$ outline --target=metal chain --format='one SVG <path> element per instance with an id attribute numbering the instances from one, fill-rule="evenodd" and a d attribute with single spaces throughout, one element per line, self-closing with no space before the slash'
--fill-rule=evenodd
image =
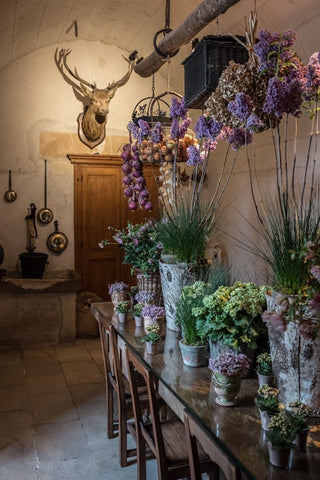
<path id="1" fill-rule="evenodd" d="M 170 28 L 170 0 L 166 0 L 165 13 L 165 29 L 168 28 Z"/>

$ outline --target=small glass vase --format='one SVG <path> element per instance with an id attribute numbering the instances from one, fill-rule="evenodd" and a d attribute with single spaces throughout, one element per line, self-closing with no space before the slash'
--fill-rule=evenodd
<path id="1" fill-rule="evenodd" d="M 242 378 L 241 373 L 233 375 L 226 375 L 215 372 L 213 372 L 212 379 L 214 389 L 217 395 L 215 402 L 220 405 L 225 406 L 233 406 L 237 404 L 236 397 L 240 390 L 241 378 Z"/>

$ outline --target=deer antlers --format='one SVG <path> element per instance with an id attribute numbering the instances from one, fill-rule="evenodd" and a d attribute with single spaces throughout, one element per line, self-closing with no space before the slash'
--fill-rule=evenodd
<path id="1" fill-rule="evenodd" d="M 66 81 L 81 94 L 88 94 L 87 87 L 92 91 L 96 89 L 97 87 L 96 83 L 90 83 L 81 77 L 78 73 L 76 67 L 74 69 L 74 73 L 67 63 L 67 58 L 72 50 L 68 49 L 61 48 L 59 51 L 58 47 L 55 52 L 55 62 L 58 69 Z M 135 57 L 131 53 L 129 59 L 122 57 L 127 61 L 129 65 L 127 73 L 119 80 L 115 80 L 107 85 L 104 90 L 115 90 L 120 87 L 126 84 L 130 77 L 132 72 L 135 61 Z M 74 81 L 75 79 L 79 84 Z"/>

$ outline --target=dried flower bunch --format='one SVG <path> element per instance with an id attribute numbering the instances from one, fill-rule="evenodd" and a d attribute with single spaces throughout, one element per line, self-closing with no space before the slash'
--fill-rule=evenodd
<path id="1" fill-rule="evenodd" d="M 271 387 L 268 385 L 262 385 L 259 389 L 257 393 L 257 397 L 255 398 L 255 402 L 258 408 L 262 411 L 266 411 L 270 415 L 274 415 L 279 412 L 279 391 L 277 388 Z"/>
<path id="2" fill-rule="evenodd" d="M 249 371 L 250 365 L 250 361 L 246 355 L 242 354 L 227 353 L 219 356 L 219 357 L 214 359 L 212 358 L 209 359 L 209 368 L 215 373 L 226 375 L 228 376 L 240 374 L 245 375 Z"/>
<path id="3" fill-rule="evenodd" d="M 156 324 L 146 327 L 146 334 L 141 338 L 141 342 L 144 343 L 149 342 L 154 343 L 158 343 L 161 339 L 160 333 L 160 329 L 161 327 L 157 324 Z"/>
<path id="4" fill-rule="evenodd" d="M 117 303 L 116 307 L 116 311 L 119 313 L 128 313 L 130 310 L 130 302 L 128 301 L 121 301 Z"/>
<path id="5" fill-rule="evenodd" d="M 258 354 L 256 361 L 256 370 L 258 374 L 267 376 L 271 376 L 273 373 L 272 368 L 272 364 L 271 355 L 268 353 L 263 353 L 259 355 Z"/>
<path id="6" fill-rule="evenodd" d="M 125 229 L 119 230 L 112 227 L 108 228 L 116 232 L 113 238 L 118 245 L 124 250 L 124 264 L 132 264 L 132 274 L 135 269 L 140 269 L 142 274 L 143 273 L 157 272 L 162 246 L 158 241 L 157 234 L 156 223 L 151 220 L 141 224 L 132 225 L 129 221 Z M 98 245 L 102 248 L 107 247 L 110 243 L 106 238 Z"/>
<path id="7" fill-rule="evenodd" d="M 290 422 L 285 414 L 279 413 L 271 418 L 269 425 L 269 431 L 267 431 L 267 437 L 269 442 L 271 442 L 273 448 L 277 450 L 284 448 L 289 448 L 293 447 L 293 441 L 296 434 Z"/>
<path id="8" fill-rule="evenodd" d="M 131 287 L 122 281 L 120 282 L 116 282 L 110 285 L 109 286 L 108 292 L 111 296 L 113 293 L 124 292 L 128 292 L 130 288 Z"/>
<path id="9" fill-rule="evenodd" d="M 309 407 L 304 404 L 300 402 L 291 402 L 289 405 L 289 410 L 287 410 L 287 415 L 290 422 L 296 434 L 297 433 L 309 430 L 308 424 L 308 420 L 307 420 L 310 415 L 312 411 Z"/>
<path id="10" fill-rule="evenodd" d="M 164 317 L 165 313 L 165 311 L 164 307 L 153 305 L 145 305 L 143 308 L 141 313 L 143 317 L 150 317 L 148 318 L 156 319 Z"/>

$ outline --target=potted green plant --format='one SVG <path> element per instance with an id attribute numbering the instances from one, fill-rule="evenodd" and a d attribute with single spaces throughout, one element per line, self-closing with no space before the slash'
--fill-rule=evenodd
<path id="1" fill-rule="evenodd" d="M 311 413 L 311 409 L 304 404 L 300 402 L 291 402 L 289 405 L 289 410 L 287 410 L 287 415 L 290 422 L 295 433 L 295 437 L 293 443 L 297 446 L 298 450 L 304 452 L 306 447 L 307 439 L 309 431 L 308 418 Z"/>
<path id="2" fill-rule="evenodd" d="M 247 283 L 235 282 L 232 286 L 228 287 L 224 286 L 220 286 L 216 291 L 202 299 L 202 306 L 193 308 L 193 313 L 197 319 L 197 327 L 201 339 L 209 339 L 210 355 L 213 359 L 221 353 L 232 351 L 237 352 L 241 351 L 250 356 L 256 347 L 256 341 L 260 333 L 264 331 L 264 326 L 261 320 L 261 314 L 264 308 L 265 302 L 265 298 L 264 289 L 258 287 L 252 283 Z"/>
<path id="3" fill-rule="evenodd" d="M 141 312 L 143 319 L 145 331 L 150 326 L 156 324 L 161 325 L 161 323 L 164 317 L 165 313 L 164 307 L 159 306 L 155 305 L 144 305 Z"/>
<path id="4" fill-rule="evenodd" d="M 113 237 L 115 244 L 106 239 L 101 241 L 98 245 L 102 248 L 106 247 L 111 244 L 119 246 L 124 252 L 124 257 L 123 264 L 131 264 L 131 274 L 136 273 L 137 277 L 138 290 L 147 290 L 152 292 L 156 295 L 155 302 L 160 304 L 162 300 L 161 285 L 159 273 L 159 262 L 162 246 L 158 239 L 157 228 L 158 223 L 150 219 L 144 223 L 138 224 L 127 223 L 127 227 L 121 230 L 110 227 L 115 233 Z"/>
<path id="5" fill-rule="evenodd" d="M 265 384 L 266 384 L 272 387 L 273 385 L 273 379 L 272 364 L 271 355 L 268 353 L 261 353 L 261 354 L 257 356 L 256 363 L 256 371 L 258 376 L 259 386 L 260 387 Z"/>
<path id="6" fill-rule="evenodd" d="M 261 428 L 266 431 L 268 431 L 271 417 L 275 415 L 279 412 L 279 390 L 266 384 L 261 386 L 258 390 L 255 402 L 259 410 L 261 422 Z"/>
<path id="7" fill-rule="evenodd" d="M 135 323 L 136 327 L 142 327 L 143 325 L 143 319 L 141 315 L 142 310 L 144 306 L 142 303 L 136 303 L 133 308 L 133 317 L 134 315 Z"/>
<path id="8" fill-rule="evenodd" d="M 130 302 L 128 301 L 119 301 L 117 304 L 116 309 L 117 315 L 118 313 L 118 318 L 120 323 L 124 323 L 126 321 L 127 315 L 130 310 Z"/>
<path id="9" fill-rule="evenodd" d="M 214 359 L 210 358 L 209 361 L 209 367 L 212 371 L 212 380 L 217 397 L 216 397 L 215 402 L 223 406 L 234 406 L 237 402 L 236 397 L 239 392 L 242 376 L 247 373 L 250 365 L 250 361 L 246 355 L 242 354 L 226 353 Z"/>
<path id="10" fill-rule="evenodd" d="M 127 298 L 128 293 L 130 288 L 130 286 L 121 281 L 122 282 L 116 282 L 110 285 L 109 286 L 108 293 L 110 294 L 112 303 L 113 303 L 115 309 L 119 301 L 125 301 Z"/>
<path id="11" fill-rule="evenodd" d="M 149 354 L 155 354 L 159 353 L 159 343 L 161 339 L 160 332 L 161 327 L 157 324 L 152 324 L 154 325 L 149 325 L 145 330 L 146 334 L 141 338 L 141 343 L 145 343 L 147 352 Z"/>
<path id="12" fill-rule="evenodd" d="M 275 466 L 280 467 L 288 467 L 290 453 L 293 446 L 293 441 L 295 437 L 295 432 L 293 429 L 291 424 L 286 415 L 282 413 L 278 413 L 271 418 L 269 425 L 269 430 L 267 431 L 268 447 L 270 463 Z"/>
<path id="13" fill-rule="evenodd" d="M 191 286 L 185 286 L 182 291 L 181 297 L 177 304 L 176 315 L 176 323 L 181 327 L 182 337 L 179 342 L 180 347 L 184 364 L 191 367 L 196 367 L 205 366 L 207 362 L 206 354 L 207 350 L 207 342 L 199 337 L 196 324 L 196 317 L 192 314 L 192 309 L 200 304 L 204 295 L 208 292 L 210 285 L 201 281 L 197 281 Z"/>

